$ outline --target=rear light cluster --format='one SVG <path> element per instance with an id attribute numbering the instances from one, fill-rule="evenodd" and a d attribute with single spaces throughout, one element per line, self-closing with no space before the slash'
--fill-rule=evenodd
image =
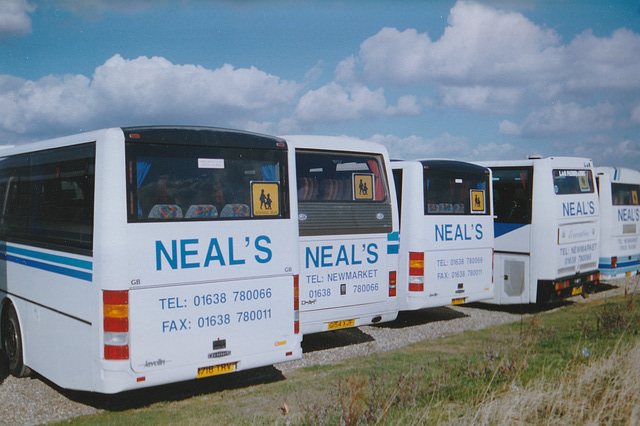
<path id="1" fill-rule="evenodd" d="M 103 293 L 103 315 L 104 319 L 103 323 L 104 333 L 104 358 L 111 360 L 125 360 L 129 359 L 129 322 L 128 299 L 128 291 L 111 291 L 105 290 Z"/>
<path id="2" fill-rule="evenodd" d="M 424 252 L 409 252 L 409 291 L 424 291 Z"/>
<path id="3" fill-rule="evenodd" d="M 396 271 L 389 271 L 389 297 L 395 297 L 397 294 L 397 275 Z"/>
<path id="4" fill-rule="evenodd" d="M 593 283 L 598 284 L 600 275 L 599 271 L 589 275 L 585 277 L 585 279 L 584 283 Z M 557 282 L 555 284 L 555 291 L 559 291 L 563 289 L 569 288 L 573 280 L 567 280 L 563 281 Z"/>
<path id="5" fill-rule="evenodd" d="M 616 268 L 617 266 L 617 256 L 613 256 L 612 258 L 611 256 L 611 268 Z"/>
<path id="6" fill-rule="evenodd" d="M 300 331 L 299 310 L 299 275 L 295 274 L 294 277 L 294 333 L 299 335 Z"/>

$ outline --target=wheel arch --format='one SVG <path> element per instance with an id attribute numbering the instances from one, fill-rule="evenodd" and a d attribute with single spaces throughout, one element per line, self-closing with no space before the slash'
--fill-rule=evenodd
<path id="1" fill-rule="evenodd" d="M 9 310 L 12 308 L 18 321 L 21 341 L 22 362 L 25 367 L 25 374 L 29 374 L 30 370 L 27 366 L 27 361 L 28 357 L 25 342 L 25 334 L 23 317 L 22 316 L 22 309 L 19 309 L 19 303 L 10 295 L 5 295 L 3 299 L 0 302 L 0 346 L 4 352 L 5 348 L 2 347 L 4 339 L 2 334 Z"/>

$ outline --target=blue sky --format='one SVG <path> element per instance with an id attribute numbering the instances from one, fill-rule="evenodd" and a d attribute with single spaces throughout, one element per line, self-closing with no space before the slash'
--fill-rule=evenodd
<path id="1" fill-rule="evenodd" d="M 0 144 L 9 145 L 113 126 L 160 124 L 207 125 L 242 129 L 277 135 L 298 133 L 352 136 L 385 144 L 393 158 L 445 157 L 466 160 L 515 159 L 531 154 L 591 157 L 596 164 L 640 168 L 640 0 L 628 1 L 589 0 L 371 1 L 133 0 L 1 0 L 0 13 Z"/>

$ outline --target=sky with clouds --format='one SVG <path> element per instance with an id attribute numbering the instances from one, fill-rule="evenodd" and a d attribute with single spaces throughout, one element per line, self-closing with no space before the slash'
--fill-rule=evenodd
<path id="1" fill-rule="evenodd" d="M 164 124 L 202 125 L 242 129 L 276 135 L 297 133 L 351 136 L 383 143 L 394 158 L 446 158 L 477 160 L 525 158 L 529 154 L 591 157 L 596 164 L 640 169 L 640 0 L 567 0 L 393 1 L 373 0 L 235 0 L 1 0 L 0 9 L 0 145 L 17 144 L 112 126 Z"/>

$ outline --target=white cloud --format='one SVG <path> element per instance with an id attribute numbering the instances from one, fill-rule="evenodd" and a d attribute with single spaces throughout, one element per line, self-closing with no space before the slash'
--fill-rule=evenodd
<path id="1" fill-rule="evenodd" d="M 523 93 L 523 89 L 511 88 L 494 88 L 486 86 L 460 87 L 453 87 L 445 86 L 441 88 L 442 96 L 442 103 L 445 107 L 466 109 L 474 111 L 485 112 L 507 112 L 516 107 Z"/>
<path id="2" fill-rule="evenodd" d="M 452 8 L 444 34 L 438 41 L 432 41 L 427 33 L 419 33 L 413 28 L 401 32 L 393 28 L 385 28 L 361 44 L 359 54 L 355 61 L 362 69 L 365 78 L 376 81 L 386 81 L 400 86 L 435 80 L 443 82 L 470 84 L 516 84 L 534 78 L 538 79 L 556 72 L 561 50 L 559 37 L 554 31 L 537 26 L 519 13 L 499 11 L 483 5 L 460 1 Z"/>
<path id="3" fill-rule="evenodd" d="M 609 37 L 597 37 L 587 30 L 565 44 L 554 30 L 534 23 L 520 13 L 495 9 L 485 4 L 463 1 L 458 1 L 451 10 L 443 35 L 437 40 L 431 39 L 426 32 L 420 33 L 415 29 L 384 28 L 363 42 L 357 54 L 344 60 L 336 70 L 336 79 L 343 81 L 382 84 L 405 88 L 414 86 L 421 89 L 430 84 L 439 89 L 441 106 L 487 112 L 513 112 L 520 108 L 538 108 L 551 102 L 580 102 L 586 94 L 611 99 L 617 96 L 628 96 L 630 90 L 637 92 L 640 88 L 640 35 L 626 29 L 618 29 Z"/>
<path id="4" fill-rule="evenodd" d="M 432 64 L 432 43 L 427 34 L 418 34 L 415 29 L 408 29 L 402 32 L 394 28 L 383 28 L 379 33 L 366 40 L 361 44 L 358 58 L 354 58 L 344 65 L 345 70 L 349 70 L 348 75 L 352 76 L 356 75 L 356 70 L 352 69 L 356 64 L 361 66 L 364 77 L 367 80 L 389 83 L 402 86 L 422 81 L 431 77 L 433 72 Z"/>
<path id="5" fill-rule="evenodd" d="M 408 137 L 402 138 L 395 135 L 385 135 L 377 134 L 372 136 L 368 140 L 386 145 L 391 158 L 404 159 L 443 158 L 448 158 L 471 161 L 477 158 L 478 152 L 477 148 L 470 145 L 466 137 L 454 136 L 446 132 L 439 137 L 431 139 L 425 139 L 421 137 L 413 135 Z"/>
<path id="6" fill-rule="evenodd" d="M 566 84 L 571 89 L 586 92 L 591 92 L 595 89 L 608 89 L 619 90 L 640 89 L 640 80 L 638 76 L 640 72 L 640 35 L 626 29 L 618 29 L 608 38 L 599 38 L 593 35 L 591 31 L 586 31 L 575 38 L 566 48 L 565 62 L 569 71 Z"/>
<path id="7" fill-rule="evenodd" d="M 180 111 L 202 115 L 204 109 L 214 109 L 208 113 L 214 112 L 223 113 L 225 108 L 258 114 L 266 113 L 268 109 L 288 104 L 294 101 L 300 86 L 294 83 L 281 80 L 277 76 L 270 75 L 253 67 L 237 69 L 227 63 L 214 71 L 195 65 L 176 65 L 161 57 L 141 57 L 127 61 L 117 54 L 95 70 L 92 87 L 98 94 L 103 95 L 115 105 L 136 106 L 142 109 L 141 114 L 152 114 Z"/>
<path id="8" fill-rule="evenodd" d="M 601 147 L 594 153 L 593 158 L 597 158 L 598 162 L 604 161 L 603 165 L 612 164 L 617 164 L 621 162 L 627 167 L 637 170 L 639 169 L 638 160 L 640 157 L 640 140 L 635 140 L 625 139 L 616 144 L 611 144 L 605 147 L 605 152 L 601 157 L 599 154 Z"/>
<path id="9" fill-rule="evenodd" d="M 355 62 L 356 60 L 353 55 L 341 61 L 336 67 L 334 72 L 337 81 L 354 82 L 358 79 L 356 66 Z"/>
<path id="10" fill-rule="evenodd" d="M 386 100 L 382 89 L 372 90 L 360 85 L 353 85 L 346 88 L 336 83 L 330 83 L 316 90 L 312 90 L 301 96 L 293 116 L 302 123 L 325 123 L 351 120 L 378 115 L 384 113 L 386 106 Z"/>
<path id="11" fill-rule="evenodd" d="M 3 130 L 18 133 L 40 131 L 48 128 L 75 127 L 84 123 L 93 118 L 91 112 L 95 107 L 93 97 L 89 95 L 89 79 L 80 75 L 67 75 L 60 77 L 47 76 L 37 81 L 30 81 L 4 75 L 0 77 L 0 125 Z"/>
<path id="12" fill-rule="evenodd" d="M 557 61 L 560 38 L 553 30 L 541 28 L 530 21 L 520 13 L 500 11 L 480 4 L 460 1 L 452 8 L 448 20 L 448 26 L 440 40 L 434 46 L 434 53 L 441 76 L 496 83 L 505 84 L 513 84 L 534 76 L 539 78 L 549 72 Z"/>
<path id="13" fill-rule="evenodd" d="M 588 107 L 583 107 L 575 103 L 558 103 L 541 110 L 530 113 L 525 120 L 521 128 L 522 135 L 528 137 L 547 137 L 562 136 L 572 134 L 581 134 L 598 131 L 609 130 L 613 126 L 615 113 L 614 107 L 609 103 L 600 103 L 594 106 Z"/>
<path id="14" fill-rule="evenodd" d="M 499 160 L 522 159 L 526 158 L 528 152 L 526 147 L 520 147 L 507 143 L 499 144 L 492 142 L 485 144 L 481 144 L 475 147 L 474 154 L 474 158 L 470 159 L 470 161 L 488 161 Z"/>
<path id="15" fill-rule="evenodd" d="M 413 135 L 408 137 L 402 138 L 395 135 L 385 135 L 377 134 L 372 136 L 368 140 L 386 145 L 391 158 L 400 159 L 420 159 L 431 158 L 452 159 L 472 162 L 486 160 L 500 160 L 526 157 L 526 148 L 522 147 L 518 148 L 510 144 L 498 144 L 491 142 L 486 144 L 472 145 L 466 137 L 454 136 L 446 132 L 439 137 L 428 139 Z"/>
<path id="16" fill-rule="evenodd" d="M 286 81 L 252 67 L 237 69 L 227 64 L 213 71 L 196 65 L 176 65 L 160 57 L 140 57 L 130 61 L 116 54 L 95 70 L 91 79 L 81 75 L 49 76 L 36 81 L 25 80 L 7 76 L 0 76 L 0 130 L 17 133 L 40 131 L 53 127 L 59 129 L 73 129 L 80 125 L 85 128 L 144 123 L 198 124 L 241 127 L 252 120 L 268 118 L 295 104 L 301 86 L 294 82 Z"/>
<path id="17" fill-rule="evenodd" d="M 385 115 L 401 115 L 416 116 L 421 113 L 421 108 L 419 104 L 416 96 L 412 95 L 404 95 L 399 98 L 396 106 L 389 106 L 385 111 Z"/>
<path id="18" fill-rule="evenodd" d="M 611 166 L 628 167 L 637 170 L 639 169 L 638 162 L 640 158 L 640 139 L 633 140 L 627 139 L 616 141 L 610 137 L 605 135 L 600 135 L 586 139 L 583 143 L 575 145 L 569 155 L 580 156 L 593 159 L 596 166 Z"/>
<path id="19" fill-rule="evenodd" d="M 324 72 L 325 64 L 323 60 L 319 60 L 315 65 L 306 72 L 304 78 L 305 84 L 310 84 L 318 81 Z"/>
<path id="20" fill-rule="evenodd" d="M 29 14 L 35 12 L 35 7 L 31 5 L 25 0 L 3 0 L 0 3 L 0 36 L 11 36 L 28 34 L 32 32 L 31 19 Z"/>
<path id="21" fill-rule="evenodd" d="M 416 95 L 404 95 L 399 97 L 396 106 L 388 105 L 382 88 L 372 90 L 365 86 L 357 84 L 353 84 L 345 86 L 332 82 L 315 90 L 311 90 L 300 97 L 298 104 L 291 118 L 282 120 L 276 127 L 279 133 L 287 133 L 296 132 L 303 128 L 311 128 L 318 124 L 335 123 L 375 117 L 380 115 L 395 116 L 401 115 L 414 116 L 421 114 L 421 108 Z"/>
<path id="22" fill-rule="evenodd" d="M 504 120 L 499 124 L 498 133 L 507 136 L 519 136 L 521 133 L 521 128 L 517 124 L 512 122 L 508 120 Z"/>

